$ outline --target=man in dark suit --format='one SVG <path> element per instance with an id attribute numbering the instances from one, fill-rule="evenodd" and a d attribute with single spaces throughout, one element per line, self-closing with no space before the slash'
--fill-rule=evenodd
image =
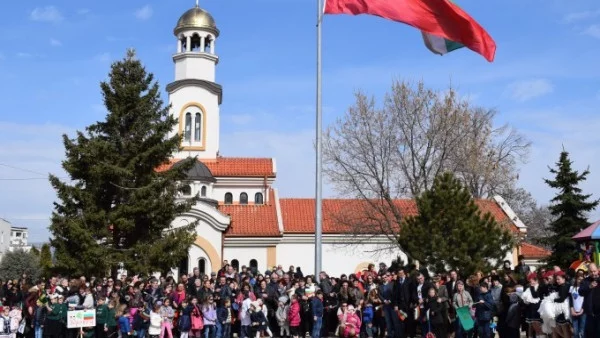
<path id="1" fill-rule="evenodd" d="M 411 293 L 411 302 L 413 305 L 413 309 L 418 306 L 420 310 L 420 317 L 415 319 L 414 325 L 409 328 L 408 333 L 409 337 L 414 337 L 416 334 L 416 323 L 420 322 L 422 325 L 421 326 L 422 332 L 427 332 L 428 328 L 426 321 L 423 320 L 425 315 L 424 306 L 424 301 L 428 294 L 429 289 L 434 288 L 434 286 L 431 282 L 425 281 L 425 277 L 423 273 L 418 273 L 416 279 L 416 283 L 410 287 Z"/>
<path id="2" fill-rule="evenodd" d="M 411 280 L 408 278 L 404 269 L 402 267 L 396 272 L 397 278 L 394 285 L 394 290 L 393 303 L 395 312 L 397 313 L 401 311 L 405 313 L 404 320 L 398 320 L 395 330 L 394 337 L 399 338 L 405 338 L 407 333 L 407 328 L 410 326 L 409 323 L 412 317 L 407 315 L 410 313 L 411 293 Z"/>

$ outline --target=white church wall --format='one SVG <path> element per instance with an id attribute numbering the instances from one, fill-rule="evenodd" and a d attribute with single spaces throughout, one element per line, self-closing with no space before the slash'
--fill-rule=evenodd
<path id="1" fill-rule="evenodd" d="M 231 264 L 234 259 L 238 260 L 240 270 L 243 265 L 250 267 L 250 262 L 253 258 L 257 261 L 257 265 L 258 269 L 261 273 L 265 272 L 267 268 L 267 247 L 265 246 L 263 247 L 225 247 L 224 252 L 224 260 L 226 260 Z"/>
<path id="2" fill-rule="evenodd" d="M 195 267 L 200 267 L 200 260 L 203 259 L 205 263 L 204 270 L 205 273 L 210 273 L 213 264 L 219 264 L 219 262 L 211 262 L 211 261 L 207 253 L 203 249 L 196 245 L 192 245 L 188 252 L 188 272 L 192 272 Z"/>
<path id="3" fill-rule="evenodd" d="M 383 262 L 389 265 L 391 261 L 397 257 L 399 252 L 390 252 L 387 250 L 381 251 L 381 246 L 377 244 L 355 244 L 349 245 L 328 243 L 323 245 L 322 254 L 322 270 L 326 271 L 329 275 L 338 277 L 342 274 L 355 273 L 358 269 L 365 268 L 368 263 L 376 263 Z M 314 273 L 314 244 L 310 243 L 295 244 L 293 243 L 282 243 L 277 246 L 277 264 L 283 265 L 286 270 L 291 264 L 296 267 L 300 267 L 305 275 Z M 400 253 L 404 258 L 406 261 L 406 255 Z"/>
<path id="4" fill-rule="evenodd" d="M 226 185 L 222 186 L 217 183 L 213 190 L 213 198 L 223 203 L 225 194 L 229 192 L 233 194 L 233 200 L 234 204 L 238 204 L 240 201 L 240 194 L 244 192 L 248 195 L 248 200 L 249 204 L 253 204 L 255 200 L 255 194 L 260 192 L 263 196 L 263 200 L 266 204 L 266 188 L 262 187 L 248 186 L 234 186 Z"/>

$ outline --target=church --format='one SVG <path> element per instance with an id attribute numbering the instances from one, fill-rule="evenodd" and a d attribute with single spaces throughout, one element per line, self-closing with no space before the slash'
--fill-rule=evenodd
<path id="1" fill-rule="evenodd" d="M 263 272 L 277 265 L 301 267 L 304 273 L 314 273 L 315 199 L 301 198 L 280 198 L 276 187 L 277 167 L 275 158 L 246 158 L 221 156 L 219 152 L 220 110 L 223 88 L 216 81 L 216 71 L 219 59 L 216 50 L 219 33 L 215 20 L 208 12 L 197 6 L 182 14 L 174 29 L 177 46 L 173 59 L 175 70 L 175 80 L 166 86 L 173 116 L 180 122 L 171 135 L 180 134 L 182 138 L 181 150 L 173 154 L 171 162 L 158 170 L 167 170 L 182 159 L 196 156 L 199 160 L 188 174 L 181 198 L 199 195 L 201 199 L 190 211 L 177 217 L 171 224 L 175 228 L 197 221 L 195 241 L 189 250 L 188 258 L 177 267 L 175 274 L 188 273 L 198 267 L 203 274 L 217 271 L 225 260 L 237 268 L 248 266 Z M 379 250 L 383 247 L 389 247 L 391 243 L 388 237 L 382 234 L 363 236 L 352 234 L 335 219 L 335 213 L 347 207 L 352 200 L 336 199 L 325 199 L 323 203 L 323 270 L 334 276 L 362 270 L 370 263 L 389 262 L 399 256 L 407 257 L 403 253 Z M 491 212 L 498 222 L 508 227 L 516 234 L 526 234 L 526 228 L 502 198 L 497 196 L 491 200 L 477 201 L 482 210 Z M 403 215 L 415 215 L 416 206 L 413 200 L 399 200 L 398 204 Z M 506 256 L 515 263 L 521 247 Z"/>

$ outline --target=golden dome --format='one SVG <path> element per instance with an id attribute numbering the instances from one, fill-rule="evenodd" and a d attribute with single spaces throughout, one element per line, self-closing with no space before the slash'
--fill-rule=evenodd
<path id="1" fill-rule="evenodd" d="M 187 11 L 180 17 L 174 30 L 174 34 L 178 35 L 181 31 L 189 29 L 200 29 L 207 30 L 211 32 L 217 36 L 219 35 L 219 31 L 216 26 L 214 18 L 206 11 L 197 6 Z"/>

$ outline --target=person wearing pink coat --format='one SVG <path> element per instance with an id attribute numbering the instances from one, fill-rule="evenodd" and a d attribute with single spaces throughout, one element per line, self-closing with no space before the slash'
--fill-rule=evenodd
<path id="1" fill-rule="evenodd" d="M 345 323 L 340 323 L 344 328 L 341 335 L 345 338 L 358 336 L 360 333 L 361 325 L 361 321 L 360 317 L 356 314 L 354 306 L 348 305 L 345 317 Z"/>
<path id="2" fill-rule="evenodd" d="M 290 334 L 295 338 L 299 337 L 300 333 L 300 326 L 301 322 L 300 309 L 301 311 L 300 305 L 298 301 L 297 295 L 293 294 L 291 297 L 291 303 L 289 307 L 288 318 L 289 323 L 290 327 Z"/>

